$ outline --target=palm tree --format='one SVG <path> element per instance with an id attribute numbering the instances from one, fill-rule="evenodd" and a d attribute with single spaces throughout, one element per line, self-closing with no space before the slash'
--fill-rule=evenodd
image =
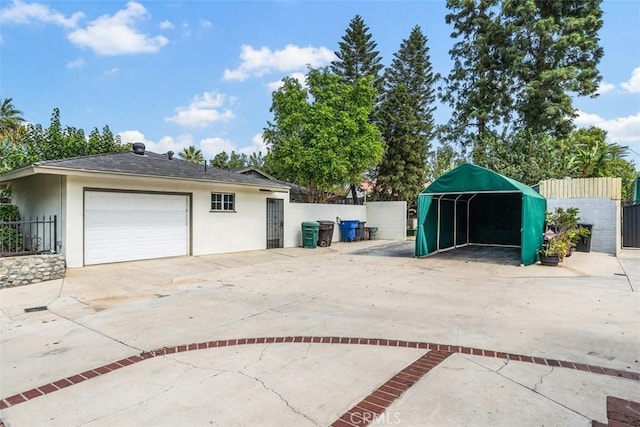
<path id="1" fill-rule="evenodd" d="M 25 121 L 22 116 L 22 111 L 15 108 L 12 102 L 12 98 L 5 98 L 0 106 L 0 140 L 7 140 L 16 146 L 24 132 L 24 129 L 22 125 Z"/>
<path id="2" fill-rule="evenodd" d="M 204 158 L 201 150 L 195 148 L 195 146 L 190 146 L 185 148 L 178 154 L 181 159 L 193 163 L 204 163 Z"/>

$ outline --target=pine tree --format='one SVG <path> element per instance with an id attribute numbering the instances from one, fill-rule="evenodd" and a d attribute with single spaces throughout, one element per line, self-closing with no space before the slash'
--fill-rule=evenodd
<path id="1" fill-rule="evenodd" d="M 381 57 L 376 49 L 377 45 L 373 40 L 368 27 L 360 15 L 356 15 L 350 22 L 341 42 L 339 42 L 339 51 L 334 53 L 338 59 L 331 62 L 331 71 L 340 76 L 347 82 L 354 83 L 360 78 L 366 76 L 373 76 L 374 80 L 374 85 L 379 92 L 382 92 L 383 83 Z"/>
<path id="2" fill-rule="evenodd" d="M 377 122 L 386 143 L 386 154 L 379 167 L 376 182 L 376 197 L 380 199 L 413 201 L 421 190 L 426 179 L 427 156 L 434 131 L 434 113 L 435 90 L 434 85 L 438 77 L 433 73 L 426 39 L 418 25 L 412 30 L 408 39 L 403 40 L 399 49 L 395 54 L 391 65 L 385 72 L 385 85 L 377 118 Z"/>
<path id="3" fill-rule="evenodd" d="M 510 69 L 508 36 L 501 18 L 499 0 L 447 0 L 447 7 L 452 11 L 446 17 L 446 22 L 454 27 L 451 37 L 457 40 L 450 52 L 454 65 L 445 82 L 444 90 L 441 95 L 443 101 L 449 104 L 452 109 L 452 115 L 449 121 L 443 128 L 443 136 L 445 140 L 460 144 L 465 151 L 473 152 L 476 145 L 481 144 L 482 136 L 509 122 L 512 107 Z"/>
<path id="4" fill-rule="evenodd" d="M 572 122 L 576 115 L 572 100 L 574 96 L 595 96 L 602 77 L 597 68 L 604 51 L 599 44 L 598 32 L 603 26 L 602 11 L 600 7 L 601 0 L 565 1 L 549 1 L 523 0 L 518 2 L 504 1 L 502 10 L 507 33 L 511 35 L 514 55 L 512 59 L 513 75 L 517 85 L 515 108 L 519 117 L 519 125 L 534 133 L 548 132 L 557 137 L 567 136 L 572 130 Z"/>
<path id="5" fill-rule="evenodd" d="M 345 34 L 339 44 L 339 51 L 334 52 L 338 60 L 332 61 L 330 68 L 333 73 L 341 77 L 343 81 L 354 85 L 360 78 L 370 76 L 373 78 L 373 84 L 379 95 L 382 92 L 384 79 L 381 73 L 383 66 L 381 63 L 381 57 L 376 49 L 377 45 L 372 39 L 372 36 L 361 15 L 356 15 L 350 22 Z M 354 205 L 359 203 L 356 190 L 356 186 L 360 184 L 355 182 L 349 185 Z"/>
<path id="6" fill-rule="evenodd" d="M 601 77 L 596 67 L 604 53 L 599 44 L 598 32 L 602 26 L 601 0 L 570 1 L 556 0 L 447 0 L 450 11 L 445 20 L 455 28 L 451 36 L 457 40 L 450 53 L 455 64 L 447 79 L 442 98 L 453 108 L 452 117 L 443 129 L 446 139 L 470 146 L 473 151 L 473 160 L 480 163 L 484 160 L 475 153 L 486 153 L 484 142 L 496 132 L 505 134 L 526 132 L 530 134 L 548 133 L 556 137 L 564 137 L 572 131 L 575 112 L 572 101 L 573 96 L 595 96 Z"/>

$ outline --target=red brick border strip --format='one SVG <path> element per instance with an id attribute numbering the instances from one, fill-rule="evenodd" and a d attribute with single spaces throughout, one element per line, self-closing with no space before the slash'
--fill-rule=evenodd
<path id="1" fill-rule="evenodd" d="M 613 427 L 640 426 L 640 403 L 611 396 L 607 396 L 606 402 L 607 406 L 607 414 L 608 422 L 607 424 L 596 421 L 592 421 L 592 427 L 605 427 L 609 426 Z"/>
<path id="2" fill-rule="evenodd" d="M 298 336 L 245 338 L 212 341 L 160 348 L 148 351 L 62 379 L 52 382 L 18 394 L 0 399 L 0 410 L 19 404 L 93 378 L 147 359 L 170 354 L 196 350 L 241 345 L 272 343 L 311 343 L 365 345 L 417 348 L 445 353 L 457 353 L 504 359 L 571 369 L 640 381 L 640 373 L 551 359 L 513 354 L 475 348 L 414 341 L 393 340 L 374 338 Z"/>
<path id="3" fill-rule="evenodd" d="M 407 390 L 423 377 L 427 373 L 443 361 L 453 353 L 448 352 L 430 351 L 422 356 L 375 390 L 343 415 L 330 426 L 333 427 L 352 427 L 367 426 L 379 416 L 385 412 L 387 408 Z"/>

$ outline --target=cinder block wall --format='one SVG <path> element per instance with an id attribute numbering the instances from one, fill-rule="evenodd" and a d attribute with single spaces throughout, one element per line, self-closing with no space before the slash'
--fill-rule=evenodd
<path id="1" fill-rule="evenodd" d="M 573 207 L 579 209 L 580 222 L 593 224 L 591 240 L 591 251 L 617 254 L 620 247 L 620 235 L 619 231 L 620 215 L 620 202 L 609 198 L 567 198 L 557 199 L 551 198 L 547 200 L 547 211 L 554 211 L 556 207 L 568 208 Z"/>

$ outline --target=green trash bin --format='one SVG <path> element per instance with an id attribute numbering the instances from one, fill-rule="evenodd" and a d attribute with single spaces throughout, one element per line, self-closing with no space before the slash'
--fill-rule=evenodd
<path id="1" fill-rule="evenodd" d="M 319 226 L 320 224 L 317 222 L 302 222 L 302 246 L 305 248 L 316 248 L 317 246 Z"/>

